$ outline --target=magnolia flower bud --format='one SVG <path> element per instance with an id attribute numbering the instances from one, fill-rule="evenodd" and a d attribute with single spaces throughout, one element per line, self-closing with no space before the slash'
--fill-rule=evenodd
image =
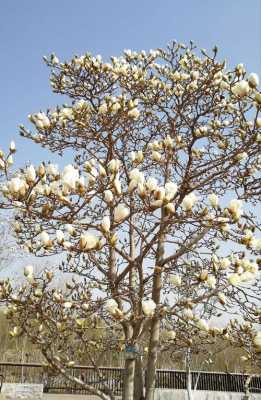
<path id="1" fill-rule="evenodd" d="M 257 118 L 256 121 L 256 126 L 257 128 L 261 128 L 261 118 Z"/>
<path id="2" fill-rule="evenodd" d="M 49 235 L 46 231 L 42 231 L 40 235 L 40 240 L 43 246 L 45 246 L 49 245 L 50 240 Z"/>
<path id="3" fill-rule="evenodd" d="M 25 175 L 28 182 L 34 182 L 36 178 L 36 173 L 35 169 L 33 165 L 30 165 L 26 170 L 26 171 Z"/>
<path id="4" fill-rule="evenodd" d="M 110 190 L 106 190 L 104 193 L 104 199 L 106 203 L 111 203 L 113 200 L 113 194 Z"/>
<path id="5" fill-rule="evenodd" d="M 207 280 L 206 282 L 208 287 L 212 289 L 214 289 L 216 286 L 216 278 L 213 276 L 208 276 Z"/>
<path id="6" fill-rule="evenodd" d="M 206 270 L 202 270 L 200 274 L 199 279 L 202 281 L 206 281 L 208 278 L 208 271 Z"/>
<path id="7" fill-rule="evenodd" d="M 120 223 L 121 222 L 128 217 L 130 212 L 128 208 L 125 205 L 121 204 L 120 204 L 115 208 L 114 213 L 114 219 L 116 223 Z"/>
<path id="8" fill-rule="evenodd" d="M 143 313 L 147 316 L 152 317 L 154 314 L 156 307 L 156 306 L 155 302 L 151 299 L 150 300 L 146 300 L 142 301 L 142 307 Z"/>
<path id="9" fill-rule="evenodd" d="M 25 277 L 32 276 L 34 271 L 34 269 L 32 265 L 27 265 L 24 269 L 24 275 Z"/>
<path id="10" fill-rule="evenodd" d="M 180 276 L 178 275 L 171 275 L 169 279 L 169 283 L 170 282 L 172 286 L 176 287 L 181 286 L 182 281 Z"/>
<path id="11" fill-rule="evenodd" d="M 257 74 L 255 73 L 251 73 L 248 78 L 248 82 L 250 86 L 254 88 L 258 86 L 259 84 L 259 78 Z"/>
<path id="12" fill-rule="evenodd" d="M 196 324 L 197 324 L 198 328 L 203 331 L 208 332 L 209 330 L 209 326 L 207 322 L 203 319 L 199 319 Z"/>
<path id="13" fill-rule="evenodd" d="M 239 219 L 241 216 L 243 212 L 242 208 L 241 210 L 242 205 L 242 201 L 237 199 L 232 199 L 229 204 L 228 207 L 228 209 L 232 215 L 235 219 Z"/>
<path id="14" fill-rule="evenodd" d="M 191 193 L 185 196 L 181 204 L 182 207 L 184 211 L 190 211 L 193 207 L 197 201 L 198 200 L 196 196 L 192 191 Z"/>
<path id="15" fill-rule="evenodd" d="M 102 221 L 101 225 L 103 230 L 104 230 L 104 232 L 108 233 L 110 230 L 110 218 L 109 216 L 105 216 Z"/>
<path id="16" fill-rule="evenodd" d="M 175 207 L 173 203 L 168 203 L 165 205 L 165 209 L 167 213 L 175 213 Z M 161 201 L 160 199 L 159 201 Z"/>
<path id="17" fill-rule="evenodd" d="M 226 304 L 227 300 L 226 295 L 225 297 L 224 293 L 220 292 L 218 294 L 218 298 L 221 304 L 224 305 Z"/>
<path id="18" fill-rule="evenodd" d="M 10 152 L 12 153 L 16 152 L 16 146 L 14 141 L 11 141 L 9 147 Z"/>
<path id="19" fill-rule="evenodd" d="M 217 195 L 213 193 L 208 196 L 208 197 L 210 205 L 214 208 L 217 208 L 219 203 L 219 199 Z"/>
<path id="20" fill-rule="evenodd" d="M 250 89 L 248 82 L 244 80 L 242 80 L 238 82 L 232 87 L 232 92 L 235 96 L 242 97 L 249 95 Z"/>
<path id="21" fill-rule="evenodd" d="M 108 170 L 112 173 L 114 174 L 118 172 L 120 167 L 120 161 L 116 159 L 112 159 L 108 164 Z"/>

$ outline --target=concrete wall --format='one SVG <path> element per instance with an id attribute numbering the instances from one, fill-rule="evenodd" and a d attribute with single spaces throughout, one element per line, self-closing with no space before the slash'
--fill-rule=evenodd
<path id="1" fill-rule="evenodd" d="M 243 400 L 245 394 L 241 393 L 230 393 L 224 392 L 196 391 L 194 394 L 194 400 Z M 155 391 L 155 395 L 154 400 L 187 400 L 187 394 L 185 390 L 178 390 L 174 391 L 171 389 L 161 389 Z M 252 394 L 249 400 L 261 400 L 261 394 Z"/>

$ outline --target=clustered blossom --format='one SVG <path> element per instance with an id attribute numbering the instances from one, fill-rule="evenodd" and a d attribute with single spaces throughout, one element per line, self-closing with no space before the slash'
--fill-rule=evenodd
<path id="1" fill-rule="evenodd" d="M 242 310 L 242 316 L 256 321 L 259 313 L 248 297 L 258 284 L 260 260 L 258 256 L 261 246 L 256 220 L 249 210 L 248 202 L 255 203 L 259 198 L 258 178 L 261 168 L 260 150 L 261 136 L 261 95 L 258 76 L 255 72 L 248 75 L 243 64 L 238 64 L 234 70 L 228 71 L 224 63 L 216 60 L 216 49 L 210 56 L 203 49 L 197 53 L 193 44 L 189 47 L 174 42 L 165 50 L 134 52 L 127 50 L 119 57 L 112 57 L 108 63 L 88 53 L 62 63 L 54 53 L 44 61 L 52 68 L 51 84 L 54 91 L 73 99 L 70 103 L 28 116 L 34 132 L 20 126 L 21 135 L 55 152 L 74 151 L 74 160 L 61 167 L 48 161 L 37 165 L 29 164 L 13 174 L 9 173 L 16 147 L 11 141 L 8 154 L 0 153 L 0 171 L 8 177 L 2 186 L 3 204 L 16 210 L 14 229 L 20 243 L 34 255 L 63 255 L 60 270 L 74 275 L 72 281 L 67 281 L 65 290 L 55 288 L 52 271 L 45 271 L 39 279 L 35 267 L 28 265 L 23 269 L 27 284 L 15 295 L 9 282 L 0 282 L 0 298 L 10 301 L 8 314 L 13 323 L 11 336 L 19 336 L 22 325 L 38 343 L 49 343 L 59 367 L 64 371 L 75 363 L 73 349 L 56 352 L 60 344 L 55 341 L 68 332 L 76 338 L 82 353 L 106 347 L 97 337 L 88 337 L 100 322 L 104 328 L 107 349 L 121 350 L 130 345 L 143 346 L 143 336 L 149 341 L 148 353 L 155 354 L 161 346 L 194 348 L 196 336 L 205 341 L 218 336 L 230 341 L 236 324 L 231 322 L 224 328 L 213 327 L 211 317 L 220 311 Z M 259 332 L 251 336 L 255 350 L 261 348 Z M 48 305 L 50 314 L 41 316 L 40 302 Z M 51 319 L 54 331 L 52 338 L 44 318 Z M 234 254 L 225 254 L 229 245 L 233 244 Z M 242 291 L 248 300 L 242 305 Z M 30 313 L 23 313 L 23 308 L 30 307 Z M 245 332 L 249 328 L 244 325 L 240 332 Z M 157 330 L 158 340 L 151 336 Z"/>

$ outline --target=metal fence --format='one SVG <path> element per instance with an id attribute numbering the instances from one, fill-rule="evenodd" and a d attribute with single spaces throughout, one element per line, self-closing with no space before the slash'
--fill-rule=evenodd
<path id="1" fill-rule="evenodd" d="M 30 383 L 43 383 L 45 393 L 78 394 L 88 394 L 87 390 L 78 385 L 68 381 L 63 376 L 55 374 L 51 369 L 46 366 L 39 364 L 28 364 L 0 363 L 0 376 L 3 375 L 5 382 Z M 208 372 L 192 372 L 192 385 L 194 386 L 197 381 L 197 390 L 213 391 L 236 392 L 244 392 L 244 385 L 248 375 Z M 102 376 L 102 380 L 93 367 L 85 366 L 76 366 L 70 369 L 70 374 L 75 377 L 79 378 L 84 382 L 93 385 L 98 388 L 102 388 L 104 382 L 115 394 L 121 396 L 123 377 L 124 372 L 122 368 L 117 368 L 101 367 L 99 370 Z M 186 389 L 186 374 L 184 371 L 170 370 L 157 370 L 156 375 L 156 387 L 170 389 Z M 253 377 L 250 386 L 250 391 L 253 393 L 261 392 L 261 377 Z"/>

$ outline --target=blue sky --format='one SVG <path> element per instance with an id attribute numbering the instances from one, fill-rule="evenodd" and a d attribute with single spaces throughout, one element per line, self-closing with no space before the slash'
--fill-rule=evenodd
<path id="1" fill-rule="evenodd" d="M 0 10 L 0 52 L 1 56 L 0 71 L 0 136 L 1 134 L 0 147 L 5 148 L 12 138 L 18 143 L 17 159 L 21 164 L 28 160 L 37 163 L 44 158 L 50 158 L 47 152 L 40 151 L 38 146 L 18 136 L 18 126 L 21 122 L 28 126 L 27 115 L 61 102 L 58 96 L 51 93 L 48 78 L 48 70 L 42 61 L 42 56 L 54 52 L 62 59 L 69 58 L 75 54 L 81 54 L 87 51 L 107 57 L 111 55 L 118 55 L 123 49 L 128 48 L 137 50 L 163 47 L 173 39 L 187 43 L 191 38 L 200 46 L 210 50 L 216 43 L 221 50 L 220 54 L 228 60 L 231 65 L 244 61 L 249 71 L 261 72 L 261 0 L 188 0 L 184 1 L 168 0 L 133 0 L 129 2 L 122 0 L 109 1 L 105 0 L 96 1 L 80 0 L 74 2 L 67 0 L 28 0 L 24 1 L 14 0 L 1 1 Z"/>

